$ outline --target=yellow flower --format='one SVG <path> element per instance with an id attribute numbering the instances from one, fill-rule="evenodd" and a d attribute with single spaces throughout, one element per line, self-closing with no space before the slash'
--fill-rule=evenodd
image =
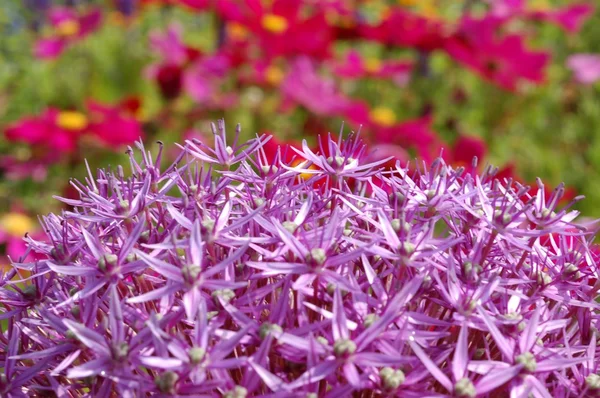
<path id="1" fill-rule="evenodd" d="M 378 107 L 371 110 L 370 114 L 370 118 L 373 122 L 386 127 L 392 126 L 396 122 L 396 118 L 395 113 L 391 109 L 384 107 Z"/>
<path id="2" fill-rule="evenodd" d="M 303 166 L 307 161 L 305 160 L 296 160 L 292 163 L 291 167 Z M 307 180 L 311 178 L 314 174 L 310 173 L 300 173 L 299 175 L 302 179 Z M 319 170 L 317 169 L 319 168 L 314 165 L 310 165 L 307 169 L 314 170 Z"/>
<path id="3" fill-rule="evenodd" d="M 278 85 L 284 79 L 285 75 L 283 71 L 278 67 L 274 65 L 270 65 L 265 71 L 265 78 L 267 82 L 273 85 Z"/>
<path id="4" fill-rule="evenodd" d="M 371 73 L 376 73 L 380 71 L 382 67 L 382 61 L 377 58 L 369 58 L 365 59 L 364 64 L 365 70 Z"/>
<path id="5" fill-rule="evenodd" d="M 438 8 L 435 0 L 398 0 L 398 2 L 401 6 L 413 8 L 416 13 L 425 17 L 430 18 L 435 18 L 439 16 Z"/>
<path id="6" fill-rule="evenodd" d="M 235 22 L 230 22 L 232 23 L 228 23 L 226 28 L 228 37 L 232 39 L 237 41 L 241 41 L 247 38 L 248 34 L 248 29 L 247 31 L 246 27 L 239 23 Z"/>
<path id="7" fill-rule="evenodd" d="M 76 20 L 66 20 L 59 23 L 56 27 L 56 31 L 59 36 L 66 37 L 70 37 L 74 36 L 78 34 L 80 30 L 80 23 Z"/>
<path id="8" fill-rule="evenodd" d="M 0 219 L 0 228 L 10 235 L 16 237 L 22 237 L 25 233 L 30 231 L 34 229 L 34 224 L 31 218 L 24 214 L 15 212 L 11 212 L 3 215 Z"/>
<path id="9" fill-rule="evenodd" d="M 537 11 L 544 11 L 548 10 L 552 7 L 551 6 L 548 0 L 535 0 L 531 1 L 527 8 Z"/>
<path id="10" fill-rule="evenodd" d="M 57 121 L 57 125 L 64 129 L 74 131 L 81 130 L 87 127 L 88 123 L 87 117 L 83 114 L 79 112 L 73 111 L 63 111 L 58 114 Z"/>
<path id="11" fill-rule="evenodd" d="M 261 21 L 263 28 L 273 33 L 280 34 L 284 32 L 288 29 L 288 23 L 287 19 L 281 16 L 273 14 L 267 14 L 263 16 L 262 21 Z"/>
<path id="12" fill-rule="evenodd" d="M 404 6 L 414 6 L 419 4 L 420 0 L 397 0 L 398 4 Z"/>

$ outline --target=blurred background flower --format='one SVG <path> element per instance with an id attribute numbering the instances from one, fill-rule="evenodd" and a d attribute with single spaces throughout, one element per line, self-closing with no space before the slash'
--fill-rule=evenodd
<path id="1" fill-rule="evenodd" d="M 553 185 L 565 181 L 569 198 L 582 194 L 591 198 L 577 205 L 588 216 L 600 216 L 595 204 L 600 198 L 600 115 L 598 103 L 600 72 L 600 17 L 592 1 L 486 0 L 363 1 L 359 0 L 239 0 L 25 0 L 0 3 L 0 230 L 0 254 L 9 253 L 15 239 L 21 242 L 24 231 L 34 232 L 34 215 L 59 210 L 56 203 L 39 199 L 55 195 L 69 197 L 75 188 L 64 183 L 70 177 L 83 178 L 87 172 L 84 161 L 87 157 L 91 169 L 124 161 L 126 147 L 141 139 L 169 144 L 193 137 L 201 140 L 211 135 L 209 123 L 221 117 L 243 124 L 242 139 L 269 131 L 277 137 L 264 149 L 272 160 L 277 152 L 276 143 L 294 145 L 306 138 L 314 150 L 320 150 L 318 136 L 333 132 L 359 130 L 369 149 L 365 156 L 376 160 L 392 156 L 404 163 L 418 158 L 430 163 L 437 155 L 472 172 L 493 164 L 500 169 L 499 175 L 533 185 L 538 176 Z M 291 149 L 280 156 L 294 156 Z M 166 162 L 174 151 L 166 151 Z"/>

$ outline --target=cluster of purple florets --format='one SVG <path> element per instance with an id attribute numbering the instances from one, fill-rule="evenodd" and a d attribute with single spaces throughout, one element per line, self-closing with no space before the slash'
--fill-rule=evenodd
<path id="1" fill-rule="evenodd" d="M 269 159 L 263 147 L 269 137 L 258 137 L 242 145 L 227 146 L 223 121 L 218 123 L 213 149 L 197 141 L 187 141 L 174 165 L 160 170 L 162 145 L 156 160 L 140 145 L 141 159 L 131 150 L 130 173 L 120 167 L 73 184 L 81 196 L 79 200 L 61 199 L 72 209 L 42 218 L 47 241 L 29 239 L 29 250 L 43 260 L 16 262 L 1 278 L 0 393 L 2 397 L 47 396 L 67 397 L 218 396 L 240 398 L 252 396 L 297 397 L 453 396 L 574 397 L 600 395 L 598 339 L 598 275 L 596 250 L 592 245 L 594 226 L 574 222 L 577 211 L 557 207 L 564 189 L 560 186 L 547 198 L 542 185 L 533 196 L 518 183 L 496 179 L 490 166 L 480 176 L 451 168 L 439 159 L 430 166 L 384 168 L 389 159 L 367 163 L 358 137 L 328 142 L 316 154 L 305 144 L 287 164 L 281 151 Z"/>

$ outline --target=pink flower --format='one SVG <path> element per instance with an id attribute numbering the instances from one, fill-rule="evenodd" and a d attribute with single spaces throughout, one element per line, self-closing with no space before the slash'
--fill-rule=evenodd
<path id="1" fill-rule="evenodd" d="M 537 20 L 545 21 L 553 23 L 559 26 L 569 33 L 577 33 L 585 22 L 594 13 L 594 7 L 592 4 L 584 3 L 579 4 L 574 4 L 555 9 L 539 11 L 534 11 L 529 14 L 530 18 Z"/>
<path id="2" fill-rule="evenodd" d="M 489 16 L 483 19 L 473 19 L 469 17 L 465 17 L 456 33 L 449 38 L 445 45 L 446 51 L 457 61 L 472 69 L 486 79 L 507 90 L 516 91 L 518 82 L 525 80 L 540 84 L 545 80 L 544 70 L 550 58 L 550 53 L 530 51 L 525 46 L 523 37 L 514 34 L 498 38 L 496 27 L 500 25 L 502 21 L 495 17 Z"/>
<path id="3" fill-rule="evenodd" d="M 403 86 L 408 82 L 413 66 L 412 62 L 392 60 L 381 60 L 378 58 L 363 58 L 359 52 L 351 49 L 347 55 L 344 63 L 340 63 L 333 68 L 336 75 L 348 78 L 355 79 L 366 77 L 371 77 L 385 79 L 391 79 L 398 85 Z"/>
<path id="4" fill-rule="evenodd" d="M 31 217 L 20 211 L 12 211 L 0 215 L 0 244 L 5 244 L 5 250 L 3 254 L 10 256 L 13 261 L 18 261 L 21 256 L 25 253 L 27 246 L 24 237 L 26 233 L 37 235 L 39 238 L 39 231 L 37 231 L 37 224 Z M 0 270 L 2 267 L 1 261 L 5 260 L 0 257 Z M 43 256 L 37 256 L 37 258 L 41 258 Z"/>
<path id="5" fill-rule="evenodd" d="M 32 117 L 27 117 L 7 127 L 5 131 L 6 138 L 10 141 L 24 142 L 31 145 L 43 147 L 59 153 L 68 153 L 74 150 L 79 139 L 88 125 L 87 117 L 83 113 L 72 111 L 63 111 L 53 108 L 47 108 L 41 115 Z"/>
<path id="6" fill-rule="evenodd" d="M 93 101 L 88 101 L 88 108 L 91 122 L 89 128 L 90 132 L 98 138 L 104 143 L 110 146 L 116 146 L 130 144 L 144 135 L 140 122 L 135 117 L 127 107 L 122 104 L 115 106 L 104 105 Z"/>
<path id="7" fill-rule="evenodd" d="M 184 91 L 198 103 L 207 104 L 213 100 L 218 84 L 225 76 L 231 65 L 228 55 L 219 53 L 211 55 L 203 55 L 199 50 L 186 46 L 182 39 L 182 27 L 173 23 L 164 34 L 157 32 L 152 33 L 150 39 L 152 48 L 159 54 L 162 60 L 148 67 L 146 71 L 146 75 L 157 82 L 162 94 L 165 99 L 173 99 L 177 97 Z"/>
<path id="8" fill-rule="evenodd" d="M 362 37 L 369 39 L 392 45 L 415 48 L 425 51 L 429 51 L 442 48 L 445 41 L 445 30 L 448 28 L 441 22 L 412 13 L 403 9 L 395 8 L 387 15 L 382 22 L 375 26 L 364 24 L 358 27 Z"/>
<path id="9" fill-rule="evenodd" d="M 248 30 L 252 35 L 244 34 L 245 39 L 256 39 L 259 50 L 269 59 L 279 56 L 289 57 L 303 55 L 321 59 L 329 57 L 330 49 L 333 39 L 333 30 L 326 21 L 324 12 L 320 9 L 316 8 L 303 7 L 303 2 L 296 0 L 275 0 L 267 3 L 256 0 L 239 1 L 231 0 L 221 0 L 217 2 L 219 14 L 229 23 L 233 25 L 239 30 Z"/>
<path id="10" fill-rule="evenodd" d="M 450 151 L 444 151 L 443 158 L 456 167 L 464 167 L 468 173 L 477 173 L 477 167 L 473 162 L 474 158 L 478 158 L 478 164 L 482 164 L 487 154 L 487 147 L 485 141 L 478 137 L 464 135 L 460 135 L 454 144 Z"/>
<path id="11" fill-rule="evenodd" d="M 159 32 L 154 32 L 150 34 L 150 47 L 161 57 L 160 61 L 152 64 L 146 69 L 145 73 L 148 78 L 156 81 L 164 98 L 170 100 L 179 96 L 183 87 L 184 75 L 190 63 L 202 55 L 198 50 L 188 47 L 184 43 L 182 39 L 182 27 L 176 24 L 170 25 L 165 33 Z"/>
<path id="12" fill-rule="evenodd" d="M 584 23 L 594 13 L 594 6 L 590 3 L 585 3 L 573 4 L 562 7 L 549 9 L 533 9 L 527 6 L 525 0 L 489 0 L 491 4 L 491 14 L 497 17 L 511 18 L 514 17 L 523 17 L 527 19 L 547 22 L 556 24 L 569 33 L 575 33 L 579 31 Z"/>
<path id="13" fill-rule="evenodd" d="M 20 159 L 14 156 L 0 156 L 0 170 L 2 170 L 3 176 L 6 180 L 22 180 L 30 178 L 33 182 L 42 182 L 47 178 L 48 170 L 48 165 L 59 159 L 57 156 L 46 156 L 43 160 L 38 156 L 25 160 Z"/>
<path id="14" fill-rule="evenodd" d="M 170 24 L 165 33 L 161 32 L 152 32 L 149 37 L 150 39 L 150 46 L 162 59 L 163 63 L 178 65 L 182 65 L 188 61 L 188 55 L 187 48 L 182 39 L 182 27 L 177 24 Z"/>
<path id="15" fill-rule="evenodd" d="M 268 61 L 270 60 L 256 59 L 258 60 L 249 61 L 247 68 L 242 68 L 238 76 L 239 81 L 245 84 L 265 86 L 272 86 L 279 87 L 282 82 L 285 78 L 287 73 L 284 69 L 280 67 L 278 63 Z"/>
<path id="16" fill-rule="evenodd" d="M 52 29 L 52 33 L 49 37 L 38 40 L 35 46 L 35 55 L 40 58 L 45 59 L 50 59 L 58 57 L 66 48 L 69 45 L 84 38 L 91 33 L 99 28 L 102 18 L 101 12 L 97 9 L 84 14 L 79 14 L 72 9 L 59 7 L 52 9 L 49 13 L 49 18 Z"/>
<path id="17" fill-rule="evenodd" d="M 307 58 L 299 58 L 291 64 L 289 72 L 281 87 L 287 107 L 291 103 L 295 103 L 300 105 L 319 115 L 326 115 L 330 116 L 337 115 L 344 113 L 351 104 L 351 101 L 338 90 L 333 80 L 327 79 L 318 74 L 312 62 Z"/>
<path id="18" fill-rule="evenodd" d="M 392 109 L 381 107 L 370 108 L 368 104 L 360 101 L 355 101 L 347 110 L 345 115 L 354 125 L 361 126 L 361 131 L 366 130 L 367 134 L 362 137 L 369 137 L 373 143 L 389 145 L 397 145 L 403 148 L 407 149 L 411 148 L 416 150 L 419 157 L 427 161 L 430 161 L 439 156 L 442 146 L 437 134 L 431 128 L 432 120 L 430 116 L 398 122 L 395 114 Z"/>
<path id="19" fill-rule="evenodd" d="M 191 65 L 186 72 L 183 79 L 183 86 L 186 92 L 198 103 L 206 103 L 211 102 L 214 96 L 220 82 L 225 76 L 230 67 L 228 57 L 218 54 L 202 57 Z"/>
<path id="20" fill-rule="evenodd" d="M 582 84 L 590 84 L 594 83 L 600 79 L 600 55 L 596 54 L 576 54 L 571 56 L 567 60 L 567 66 L 573 71 L 575 79 Z"/>
<path id="21" fill-rule="evenodd" d="M 172 0 L 175 2 L 174 3 L 183 5 L 195 11 L 203 11 L 207 9 L 211 4 L 211 0 Z"/>

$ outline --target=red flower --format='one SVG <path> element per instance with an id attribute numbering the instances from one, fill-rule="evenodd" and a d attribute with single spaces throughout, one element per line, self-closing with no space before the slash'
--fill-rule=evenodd
<path id="1" fill-rule="evenodd" d="M 207 9 L 211 4 L 211 0 L 171 0 L 171 3 L 184 5 L 185 6 L 195 11 L 203 11 Z"/>
<path id="2" fill-rule="evenodd" d="M 78 14 L 75 10 L 59 7 L 52 9 L 49 13 L 49 17 L 52 28 L 52 32 L 50 36 L 37 42 L 35 48 L 35 55 L 40 58 L 54 58 L 59 56 L 69 44 L 82 39 L 94 31 L 98 29 L 101 23 L 102 16 L 99 10 L 93 10 L 85 14 Z"/>
<path id="3" fill-rule="evenodd" d="M 276 135 L 272 135 L 270 140 L 265 143 L 262 148 L 266 157 L 266 159 L 269 164 L 273 163 L 276 157 L 278 150 L 280 150 L 280 160 L 284 163 L 288 164 L 292 162 L 293 158 L 298 158 L 297 153 L 290 147 L 294 147 L 298 149 L 302 147 L 302 143 L 292 140 L 280 140 Z M 269 135 L 272 133 L 264 133 Z"/>
<path id="4" fill-rule="evenodd" d="M 333 116 L 343 114 L 346 112 L 351 103 L 350 99 L 344 96 L 337 88 L 333 80 L 324 78 L 318 74 L 313 63 L 306 57 L 298 59 L 292 63 L 286 78 L 283 82 L 281 89 L 284 96 L 285 106 L 292 103 L 301 105 L 315 114 L 320 115 Z"/>
<path id="5" fill-rule="evenodd" d="M 363 58 L 359 52 L 352 50 L 347 55 L 345 62 L 334 67 L 334 71 L 336 75 L 348 78 L 355 79 L 366 77 L 371 77 L 385 79 L 392 79 L 397 85 L 405 85 L 408 81 L 413 67 L 413 63 L 408 61 L 386 60 L 383 61 L 377 58 Z"/>
<path id="6" fill-rule="evenodd" d="M 173 24 L 167 30 L 164 34 L 161 32 L 153 32 L 150 36 L 151 47 L 159 54 L 162 59 L 160 62 L 150 65 L 146 71 L 146 75 L 157 82 L 163 97 L 168 100 L 174 99 L 180 95 L 184 84 L 184 74 L 191 64 L 201 56 L 201 52 L 184 44 L 182 38 L 182 29 L 179 25 Z"/>
<path id="7" fill-rule="evenodd" d="M 441 142 L 434 131 L 431 128 L 432 121 L 430 116 L 426 116 L 421 118 L 397 122 L 395 113 L 391 109 L 382 107 L 374 108 L 370 108 L 366 103 L 358 101 L 348 108 L 346 116 L 351 122 L 367 132 L 363 137 L 369 137 L 371 142 L 379 144 L 385 144 L 398 145 L 406 149 L 412 148 L 417 151 L 418 157 L 427 161 L 430 161 L 439 155 L 442 147 Z"/>
<path id="8" fill-rule="evenodd" d="M 114 146 L 123 145 L 132 143 L 144 135 L 140 122 L 134 116 L 135 112 L 132 113 L 131 101 L 127 101 L 116 106 L 103 105 L 96 102 L 90 101 L 88 107 L 91 122 L 89 127 L 89 131 L 107 145 Z"/>
<path id="9" fill-rule="evenodd" d="M 306 14 L 308 10 L 302 7 L 302 2 L 298 0 L 274 0 L 271 4 L 267 5 L 258 0 L 239 1 L 231 0 L 221 0 L 217 4 L 221 16 L 241 32 L 240 26 L 252 32 L 253 36 L 247 35 L 244 39 L 254 37 L 258 38 L 258 46 L 267 58 L 273 58 L 279 56 L 287 56 L 306 55 L 321 59 L 329 57 L 330 47 L 333 39 L 332 30 L 327 23 L 324 13 L 317 9 L 310 14 Z"/>
<path id="10" fill-rule="evenodd" d="M 530 12 L 528 15 L 531 19 L 550 22 L 559 26 L 569 33 L 577 33 L 585 22 L 594 13 L 594 7 L 592 4 L 582 3 L 580 4 L 574 4 L 556 9 Z"/>
<path id="11" fill-rule="evenodd" d="M 359 31 L 363 37 L 383 43 L 398 46 L 416 48 L 425 51 L 429 51 L 442 48 L 445 42 L 445 37 L 446 25 L 439 21 L 424 17 L 410 12 L 403 9 L 395 8 L 376 26 L 364 24 L 359 27 Z"/>
<path id="12" fill-rule="evenodd" d="M 73 152 L 80 137 L 88 125 L 87 117 L 81 113 L 73 111 L 63 111 L 53 108 L 48 108 L 40 116 L 28 117 L 24 118 L 8 127 L 5 131 L 5 135 L 8 140 L 24 142 L 32 145 L 44 147 L 58 153 L 64 153 Z"/>
<path id="13" fill-rule="evenodd" d="M 480 138 L 471 136 L 461 135 L 456 141 L 451 151 L 449 152 L 444 152 L 445 158 L 455 166 L 463 166 L 467 171 L 472 172 L 476 171 L 473 165 L 473 160 L 476 156 L 480 164 L 486 156 L 487 150 L 485 142 Z"/>
<path id="14" fill-rule="evenodd" d="M 525 48 L 523 37 L 516 35 L 509 35 L 499 38 L 496 31 L 499 21 L 495 16 L 477 20 L 465 16 L 457 32 L 445 43 L 445 49 L 454 59 L 475 71 L 486 79 L 507 90 L 513 91 L 517 89 L 517 84 L 524 79 L 536 83 L 541 83 L 545 80 L 544 70 L 550 58 L 548 53 L 531 51 Z"/>

